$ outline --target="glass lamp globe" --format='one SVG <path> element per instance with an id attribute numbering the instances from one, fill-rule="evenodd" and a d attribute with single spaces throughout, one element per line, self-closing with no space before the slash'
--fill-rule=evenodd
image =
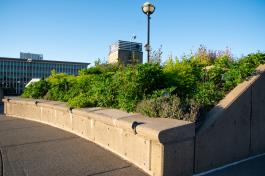
<path id="1" fill-rule="evenodd" d="M 143 13 L 147 14 L 148 15 L 152 14 L 155 10 L 155 6 L 149 2 L 147 2 L 143 4 L 142 9 Z"/>

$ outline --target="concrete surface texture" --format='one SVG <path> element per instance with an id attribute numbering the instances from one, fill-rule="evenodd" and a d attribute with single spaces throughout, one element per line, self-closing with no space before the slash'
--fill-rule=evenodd
<path id="1" fill-rule="evenodd" d="M 196 133 L 195 148 L 195 172 L 198 173 L 249 157 L 250 156 L 265 152 L 265 91 L 265 65 L 261 65 L 257 70 L 257 75 L 242 83 L 230 92 L 224 99 L 220 101 L 218 105 L 209 112 L 206 121 Z"/>
<path id="2" fill-rule="evenodd" d="M 263 155 L 263 156 L 240 163 L 236 165 L 231 166 L 214 172 L 203 175 L 204 176 L 264 176 L 265 174 L 265 155 Z"/>
<path id="3" fill-rule="evenodd" d="M 78 135 L 84 138 L 94 142 L 131 162 L 149 174 L 155 176 L 192 175 L 193 171 L 194 144 L 195 128 L 194 123 L 172 119 L 150 118 L 143 117 L 141 114 L 133 114 L 114 109 L 95 108 L 71 109 L 64 103 L 51 101 L 26 99 L 17 97 L 10 97 L 3 100 L 5 104 L 4 110 L 6 115 L 14 116 L 19 118 L 33 120 L 39 122 L 45 123 Z"/>
<path id="4" fill-rule="evenodd" d="M 0 116 L 0 149 L 1 153 L 0 160 L 0 175 L 7 176 L 56 176 L 60 175 L 65 176 L 122 176 L 126 175 L 135 176 L 147 176 L 144 172 L 117 156 L 93 143 L 79 137 L 75 135 L 47 125 L 31 121 L 3 116 Z"/>

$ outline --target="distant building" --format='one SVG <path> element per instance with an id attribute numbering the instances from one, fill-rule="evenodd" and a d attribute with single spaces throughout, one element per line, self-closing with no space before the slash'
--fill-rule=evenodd
<path id="1" fill-rule="evenodd" d="M 40 54 L 26 53 L 20 52 L 20 59 L 24 59 L 39 60 L 43 60 L 43 56 L 44 55 Z"/>
<path id="2" fill-rule="evenodd" d="M 73 62 L 57 61 L 46 60 L 31 58 L 24 59 L 16 58 L 12 58 L 0 57 L 0 90 L 2 89 L 5 95 L 17 95 L 21 94 L 24 88 L 27 84 L 30 81 L 34 78 L 44 78 L 50 76 L 52 69 L 59 73 L 64 73 L 72 75 L 78 75 L 78 71 L 82 69 L 86 69 L 90 63 Z"/>
<path id="3" fill-rule="evenodd" d="M 125 65 L 130 64 L 141 63 L 143 62 L 143 58 L 142 45 L 141 43 L 132 42 L 119 40 L 118 41 L 111 45 L 110 48 L 108 59 L 108 62 L 111 63 L 115 63 L 119 62 L 125 64 Z"/>

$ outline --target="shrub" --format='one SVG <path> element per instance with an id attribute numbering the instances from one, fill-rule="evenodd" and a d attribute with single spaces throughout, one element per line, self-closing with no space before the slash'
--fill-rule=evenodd
<path id="1" fill-rule="evenodd" d="M 198 70 L 199 70 L 200 73 L 200 69 L 199 69 L 197 70 L 191 65 L 190 60 L 185 60 L 181 61 L 169 59 L 165 64 L 163 70 L 165 74 L 167 83 L 167 87 L 176 87 L 176 94 L 179 95 L 181 99 L 184 99 L 191 96 L 194 91 L 196 87 L 196 83 L 199 79 L 200 78 L 196 77 Z"/>
<path id="2" fill-rule="evenodd" d="M 116 103 L 115 96 L 116 88 L 113 84 L 112 74 L 103 74 L 101 75 L 93 76 L 91 80 L 91 84 L 89 92 L 88 90 L 90 100 L 97 106 L 106 107 L 115 107 Z"/>
<path id="3" fill-rule="evenodd" d="M 243 78 L 245 78 L 253 73 L 253 72 L 258 65 L 263 64 L 265 63 L 265 53 L 259 53 L 259 52 L 255 54 L 249 54 L 248 56 L 241 58 L 238 62 L 238 68 L 240 71 Z"/>
<path id="4" fill-rule="evenodd" d="M 88 95 L 83 93 L 82 93 L 78 95 L 77 96 L 72 98 L 68 100 L 68 104 L 72 107 L 82 108 L 83 107 L 88 107 L 95 106 L 94 102 L 92 102 Z"/>
<path id="5" fill-rule="evenodd" d="M 117 94 L 118 108 L 120 108 L 129 111 L 134 111 L 137 103 L 145 97 L 151 95 L 153 91 L 163 88 L 164 84 L 164 77 L 163 73 L 162 68 L 159 64 L 140 64 L 142 65 L 130 66 L 129 66 L 123 70 L 118 71 L 114 76 L 114 80 L 115 84 L 118 88 Z"/>
<path id="6" fill-rule="evenodd" d="M 74 76 L 70 76 L 66 74 L 62 73 L 57 74 L 55 71 L 53 71 L 50 77 L 46 78 L 49 83 L 49 89 L 47 93 L 49 94 L 48 99 L 59 101 L 65 101 L 66 103 L 68 96 L 70 87 L 71 87 L 74 85 L 76 81 Z"/>
<path id="7" fill-rule="evenodd" d="M 229 70 L 223 74 L 223 87 L 224 91 L 228 91 L 235 87 L 237 85 L 241 82 L 242 82 L 242 76 L 240 70 L 236 69 L 238 68 L 234 68 Z"/>
<path id="8" fill-rule="evenodd" d="M 43 98 L 47 99 L 67 102 L 71 107 L 82 107 L 97 106 L 119 108 L 129 112 L 136 111 L 152 117 L 173 118 L 194 121 L 198 120 L 198 116 L 209 110 L 213 106 L 229 91 L 253 73 L 257 66 L 265 63 L 265 54 L 259 52 L 255 54 L 250 54 L 237 60 L 233 59 L 229 51 L 223 52 L 209 51 L 202 47 L 193 55 L 189 56 L 185 56 L 180 60 L 170 58 L 162 67 L 158 63 L 123 66 L 119 64 L 101 64 L 97 63 L 96 66 L 88 69 L 81 70 L 78 76 L 72 76 L 61 73 L 52 72 L 51 76 L 44 80 L 42 80 L 27 87 L 24 91 L 22 96 L 32 98 Z"/>
<path id="9" fill-rule="evenodd" d="M 208 106 L 215 105 L 215 103 L 221 99 L 224 95 L 224 92 L 218 88 L 214 82 L 210 81 L 209 81 L 207 82 L 206 82 L 198 84 L 197 89 L 194 95 L 194 97 L 195 101 L 199 103 L 200 105 L 204 106 Z"/>
<path id="10" fill-rule="evenodd" d="M 117 63 L 118 64 L 97 64 L 93 67 L 87 68 L 89 69 L 84 69 L 79 71 L 79 75 L 84 75 L 97 74 L 110 73 L 108 72 L 114 73 L 123 67 L 121 64 Z"/>
<path id="11" fill-rule="evenodd" d="M 152 117 L 169 118 L 173 118 L 183 120 L 195 121 L 199 108 L 198 104 L 194 101 L 183 103 L 182 104 L 181 99 L 174 95 L 172 96 L 159 97 L 155 98 L 141 101 L 137 105 L 136 111 L 141 113 L 147 116 Z"/>
<path id="12" fill-rule="evenodd" d="M 24 91 L 22 95 L 22 97 L 29 98 L 34 98 L 36 99 L 41 98 L 48 92 L 49 86 L 48 82 L 45 80 L 41 79 L 40 81 L 30 84 Z"/>

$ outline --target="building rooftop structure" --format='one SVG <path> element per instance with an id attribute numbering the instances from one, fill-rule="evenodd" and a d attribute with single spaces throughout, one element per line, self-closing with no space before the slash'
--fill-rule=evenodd
<path id="1" fill-rule="evenodd" d="M 113 43 L 110 47 L 110 53 L 113 52 L 117 51 L 118 50 L 127 50 L 131 51 L 142 52 L 142 45 L 141 43 L 126 41 L 118 40 L 117 42 Z"/>
<path id="2" fill-rule="evenodd" d="M 108 59 L 109 63 L 115 63 L 120 62 L 126 65 L 127 64 L 143 63 L 142 62 L 143 58 L 142 45 L 141 43 L 127 41 L 119 40 L 117 42 L 113 43 L 110 47 L 109 55 Z"/>
<path id="3" fill-rule="evenodd" d="M 20 52 L 20 59 L 24 59 L 39 60 L 43 60 L 43 54 L 38 54 L 28 53 Z"/>

